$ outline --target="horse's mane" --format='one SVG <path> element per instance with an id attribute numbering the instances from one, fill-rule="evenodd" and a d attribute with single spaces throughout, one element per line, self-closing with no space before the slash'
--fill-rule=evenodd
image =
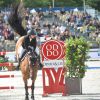
<path id="1" fill-rule="evenodd" d="M 15 32 L 21 36 L 23 36 L 27 34 L 27 32 L 24 28 L 22 24 L 22 20 L 23 20 L 18 11 L 20 4 L 19 2 L 18 4 L 14 4 L 12 7 L 12 9 L 8 19 L 8 21 L 10 25 L 14 30 Z"/>

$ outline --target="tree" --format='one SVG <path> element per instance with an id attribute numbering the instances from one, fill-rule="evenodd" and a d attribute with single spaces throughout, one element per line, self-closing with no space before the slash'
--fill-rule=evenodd
<path id="1" fill-rule="evenodd" d="M 8 7 L 12 5 L 13 3 L 21 1 L 19 0 L 0 0 L 0 6 L 3 7 Z"/>
<path id="2" fill-rule="evenodd" d="M 83 0 L 55 0 L 53 1 L 55 1 L 55 7 L 83 7 Z M 28 7 L 33 7 L 31 8 L 38 7 L 49 7 L 47 6 L 52 5 L 52 2 L 53 0 L 28 0 L 23 0 L 25 6 Z M 89 5 L 96 9 L 100 11 L 99 4 L 100 4 L 100 0 L 85 0 L 87 6 L 88 5 Z M 6 7 L 11 6 L 12 3 L 15 3 L 21 1 L 19 0 L 0 0 L 0 7 Z"/>
<path id="3" fill-rule="evenodd" d="M 99 10 L 100 12 L 100 8 L 99 6 L 100 4 L 100 0 L 87 0 L 86 3 L 97 10 Z"/>

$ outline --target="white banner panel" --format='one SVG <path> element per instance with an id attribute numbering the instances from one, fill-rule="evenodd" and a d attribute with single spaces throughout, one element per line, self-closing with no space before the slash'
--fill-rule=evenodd
<path id="1" fill-rule="evenodd" d="M 58 67 L 56 68 L 60 67 L 64 67 L 64 61 L 62 60 L 44 60 L 43 63 L 45 68 L 48 67 L 46 68 L 51 68 Z"/>

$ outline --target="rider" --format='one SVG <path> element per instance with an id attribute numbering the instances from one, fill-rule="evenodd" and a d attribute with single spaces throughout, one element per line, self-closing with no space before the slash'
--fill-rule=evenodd
<path id="1" fill-rule="evenodd" d="M 35 51 L 37 45 L 36 34 L 34 30 L 32 29 L 33 30 L 29 30 L 27 35 L 25 35 L 21 45 L 18 50 L 19 57 L 18 60 L 18 67 L 17 65 L 16 69 L 19 70 L 19 67 L 21 59 L 23 58 L 26 53 L 27 52 L 31 52 L 29 53 L 34 52 L 35 52 L 36 56 L 37 54 Z"/>

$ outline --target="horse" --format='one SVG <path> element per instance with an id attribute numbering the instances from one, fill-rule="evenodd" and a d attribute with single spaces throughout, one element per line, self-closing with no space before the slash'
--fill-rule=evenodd
<path id="1" fill-rule="evenodd" d="M 22 62 L 20 64 L 22 75 L 25 87 L 25 93 L 26 97 L 24 98 L 28 99 L 28 95 L 29 95 L 28 91 L 28 87 L 27 84 L 28 86 L 27 82 L 28 84 L 28 79 L 31 77 L 32 82 L 31 87 L 31 96 L 32 100 L 34 100 L 34 84 L 37 76 L 38 66 L 37 61 L 36 64 L 33 66 L 28 63 L 30 62 L 29 59 L 29 55 L 26 55 L 26 56 Z"/>
<path id="2" fill-rule="evenodd" d="M 32 100 L 34 100 L 34 84 L 37 76 L 38 68 L 38 61 L 37 57 L 36 57 L 35 56 L 35 54 L 33 51 L 32 54 L 28 54 L 27 51 L 24 57 L 23 57 L 20 63 L 20 67 L 21 71 L 24 84 L 25 89 L 25 93 L 26 97 L 25 95 L 25 100 L 29 100 L 28 94 L 29 96 L 28 89 L 28 80 L 30 77 L 32 81 L 31 88 L 31 96 Z M 18 53 L 18 49 L 21 45 L 24 39 L 24 36 L 20 37 L 16 44 L 16 49 L 15 47 L 16 54 L 17 60 L 19 56 Z M 30 58 L 30 56 L 32 56 L 35 57 L 35 59 L 33 57 L 33 61 L 34 60 L 36 61 L 33 63 L 31 63 Z"/>

